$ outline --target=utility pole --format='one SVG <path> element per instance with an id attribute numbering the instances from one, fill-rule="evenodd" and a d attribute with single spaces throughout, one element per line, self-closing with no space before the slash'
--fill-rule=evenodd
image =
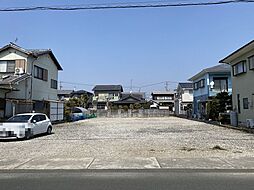
<path id="1" fill-rule="evenodd" d="M 166 91 L 169 91 L 168 86 L 169 86 L 169 82 L 167 80 L 165 83 L 165 87 Z"/>
<path id="2" fill-rule="evenodd" d="M 62 85 L 62 81 L 60 81 L 60 84 L 59 87 L 61 91 L 63 86 Z"/>
<path id="3" fill-rule="evenodd" d="M 132 92 L 133 86 L 133 80 L 131 79 L 131 80 L 130 92 Z"/>

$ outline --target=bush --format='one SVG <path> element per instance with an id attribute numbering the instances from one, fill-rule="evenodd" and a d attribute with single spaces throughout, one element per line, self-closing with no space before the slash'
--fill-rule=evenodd
<path id="1" fill-rule="evenodd" d="M 215 121 L 219 121 L 220 119 L 224 120 L 224 118 L 220 118 L 219 115 L 220 113 L 224 113 L 226 112 L 228 107 L 232 107 L 232 96 L 231 96 L 226 92 L 220 92 L 222 93 L 218 93 L 216 97 L 212 98 L 211 101 L 208 102 L 207 107 L 207 118 L 205 119 L 210 119 Z"/>

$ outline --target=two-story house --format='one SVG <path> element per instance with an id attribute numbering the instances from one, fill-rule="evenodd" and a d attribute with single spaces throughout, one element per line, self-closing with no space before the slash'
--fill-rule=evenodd
<path id="1" fill-rule="evenodd" d="M 63 69 L 62 68 L 53 53 L 50 49 L 25 49 L 13 43 L 10 43 L 0 49 L 0 117 L 3 118 L 9 117 L 17 113 L 30 112 L 32 111 L 43 112 L 49 115 L 53 120 L 57 120 L 58 111 L 53 108 L 57 101 L 58 75 L 58 71 Z M 50 116 L 50 110 L 52 111 Z M 52 112 L 56 111 L 56 113 Z"/>
<path id="2" fill-rule="evenodd" d="M 233 110 L 238 113 L 238 125 L 246 125 L 248 119 L 254 119 L 254 40 L 247 44 L 232 53 L 220 61 L 220 63 L 226 63 L 230 65 L 232 70 L 232 80 L 233 90 L 232 92 Z"/>
<path id="3" fill-rule="evenodd" d="M 178 115 L 187 115 L 188 112 L 189 114 L 192 108 L 193 96 L 193 84 L 189 82 L 184 82 L 186 83 L 179 83 L 177 87 L 175 99 L 175 114 Z"/>
<path id="4" fill-rule="evenodd" d="M 120 85 L 97 85 L 91 90 L 94 91 L 93 104 L 95 109 L 107 109 L 109 108 L 109 104 L 117 101 L 120 100 L 121 94 L 123 91 L 123 87 Z"/>
<path id="5" fill-rule="evenodd" d="M 207 113 L 207 103 L 211 98 L 212 97 L 216 96 L 218 93 L 223 92 L 227 92 L 230 94 L 232 93 L 231 74 L 231 70 L 229 65 L 225 64 L 222 64 L 207 68 L 198 73 L 189 79 L 189 81 L 192 81 L 193 85 L 193 117 L 199 118 L 203 118 Z"/>
<path id="6" fill-rule="evenodd" d="M 71 98 L 81 98 L 83 96 L 87 96 L 88 98 L 87 105 L 86 103 L 86 108 L 92 108 L 92 105 L 93 93 L 89 92 L 85 90 L 76 90 L 78 91 L 72 90 L 58 90 L 58 100 L 61 101 L 67 101 Z"/>
<path id="7" fill-rule="evenodd" d="M 153 105 L 151 105 L 151 108 L 165 109 L 166 110 L 174 111 L 174 105 L 175 93 L 172 91 L 156 91 L 151 93 Z"/>

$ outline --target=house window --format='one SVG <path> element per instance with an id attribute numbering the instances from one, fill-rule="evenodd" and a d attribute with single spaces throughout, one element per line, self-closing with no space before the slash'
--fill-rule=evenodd
<path id="1" fill-rule="evenodd" d="M 205 85 L 205 80 L 203 79 L 198 82 L 198 86 L 199 88 L 203 88 Z"/>
<path id="2" fill-rule="evenodd" d="M 51 79 L 51 88 L 56 89 L 57 89 L 57 80 Z"/>
<path id="3" fill-rule="evenodd" d="M 197 90 L 198 88 L 198 83 L 196 81 L 194 84 L 194 90 Z"/>
<path id="4" fill-rule="evenodd" d="M 249 65 L 249 69 L 251 70 L 254 70 L 254 55 L 248 58 Z"/>
<path id="5" fill-rule="evenodd" d="M 246 61 L 242 61 L 233 66 L 233 75 L 236 76 L 243 73 L 246 73 Z"/>
<path id="6" fill-rule="evenodd" d="M 249 105 L 248 98 L 243 98 L 243 109 L 249 109 Z"/>
<path id="7" fill-rule="evenodd" d="M 0 72 L 4 72 L 13 73 L 15 72 L 15 60 L 7 60 L 5 61 L 0 61 Z"/>
<path id="8" fill-rule="evenodd" d="M 48 81 L 48 70 L 42 68 L 37 66 L 34 66 L 34 77 L 41 80 Z"/>
<path id="9" fill-rule="evenodd" d="M 213 85 L 213 90 L 219 92 L 227 92 L 228 90 L 228 78 L 213 78 L 214 86 Z"/>

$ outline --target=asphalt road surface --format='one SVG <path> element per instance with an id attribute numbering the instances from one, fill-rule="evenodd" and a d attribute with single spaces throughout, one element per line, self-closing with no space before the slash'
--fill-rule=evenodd
<path id="1" fill-rule="evenodd" d="M 148 190 L 162 190 L 166 189 L 181 190 L 225 190 L 237 190 L 241 189 L 245 190 L 254 189 L 254 170 L 181 170 L 88 170 L 39 170 L 4 170 L 0 171 L 0 190 L 47 190 L 49 189 L 60 190 L 72 189 L 77 190 L 139 190 L 143 189 Z"/>

